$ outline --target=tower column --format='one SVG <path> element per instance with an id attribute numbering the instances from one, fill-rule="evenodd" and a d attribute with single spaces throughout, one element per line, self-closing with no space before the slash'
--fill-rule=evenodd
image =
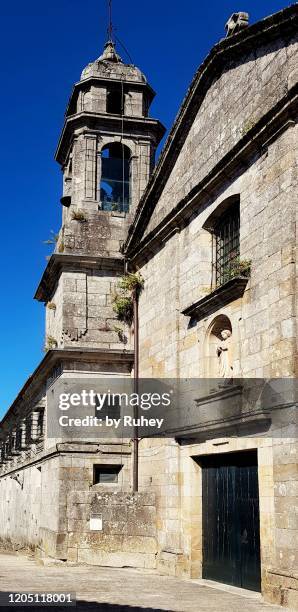
<path id="1" fill-rule="evenodd" d="M 85 174 L 84 178 L 85 190 L 84 195 L 86 200 L 97 201 L 97 187 L 96 183 L 97 173 L 97 135 L 87 134 L 85 136 L 85 164 L 84 162 Z"/>

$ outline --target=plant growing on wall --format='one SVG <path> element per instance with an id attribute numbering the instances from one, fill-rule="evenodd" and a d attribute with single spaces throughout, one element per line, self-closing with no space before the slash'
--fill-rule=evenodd
<path id="1" fill-rule="evenodd" d="M 248 277 L 250 276 L 251 266 L 251 260 L 236 258 L 232 263 L 231 261 L 230 270 L 231 275 L 232 273 L 232 278 L 236 276 L 243 276 Z"/>
<path id="2" fill-rule="evenodd" d="M 80 221 L 82 222 L 87 221 L 87 220 L 86 216 L 84 212 L 80 210 L 73 210 L 72 213 L 72 220 Z"/>
<path id="3" fill-rule="evenodd" d="M 232 269 L 236 274 L 237 275 L 250 277 L 251 265 L 251 259 L 240 259 L 240 257 L 237 257 L 232 263 Z"/>
<path id="4" fill-rule="evenodd" d="M 251 271 L 251 260 L 241 259 L 236 257 L 229 265 L 229 267 L 225 270 L 223 282 L 227 282 L 232 279 L 240 276 L 249 278 Z"/>
<path id="5" fill-rule="evenodd" d="M 132 291 L 136 290 L 137 292 L 141 291 L 144 285 L 144 280 L 139 272 L 135 272 L 137 273 L 129 273 L 120 279 L 119 284 L 119 288 L 126 291 Z"/>
<path id="6" fill-rule="evenodd" d="M 133 320 L 133 301 L 131 296 L 127 296 L 119 294 L 113 295 L 113 309 L 116 314 L 118 319 L 126 324 L 131 325 Z"/>
<path id="7" fill-rule="evenodd" d="M 120 291 L 113 296 L 113 309 L 116 314 L 118 319 L 126 324 L 131 325 L 133 320 L 133 293 L 139 295 L 144 285 L 144 281 L 139 272 L 135 273 L 129 273 L 123 277 L 121 279 L 118 284 Z"/>
<path id="8" fill-rule="evenodd" d="M 57 340 L 52 336 L 50 335 L 48 335 L 46 339 L 46 344 L 44 348 L 45 352 L 57 348 L 58 344 Z"/>
<path id="9" fill-rule="evenodd" d="M 49 239 L 42 242 L 45 244 L 48 245 L 55 245 L 55 249 L 54 252 L 63 253 L 65 247 L 63 238 L 64 234 L 64 227 L 62 227 L 60 231 L 61 232 L 55 233 L 52 229 L 50 233 L 51 234 Z"/>
<path id="10" fill-rule="evenodd" d="M 52 229 L 50 232 L 50 238 L 42 242 L 45 244 L 48 245 L 56 245 L 59 239 L 59 233 L 55 233 Z"/>
<path id="11" fill-rule="evenodd" d="M 118 326 L 114 326 L 113 328 L 114 330 L 117 334 L 120 341 L 121 342 L 124 344 L 127 344 L 127 337 L 124 332 L 124 330 L 123 328 Z"/>
<path id="12" fill-rule="evenodd" d="M 256 121 L 252 118 L 251 118 L 244 122 L 244 123 L 242 126 L 241 131 L 241 135 L 244 136 L 256 125 Z"/>

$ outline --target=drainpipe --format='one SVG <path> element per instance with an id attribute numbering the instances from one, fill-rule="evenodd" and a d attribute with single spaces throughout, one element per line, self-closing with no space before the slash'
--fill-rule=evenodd
<path id="1" fill-rule="evenodd" d="M 138 306 L 138 290 L 136 287 L 133 292 L 133 309 L 134 331 L 134 393 L 138 394 L 139 388 L 139 329 Z M 134 424 L 133 451 L 133 492 L 138 492 L 138 475 L 139 469 L 138 462 L 138 448 L 139 444 L 138 433 L 138 426 Z M 134 414 L 135 423 L 137 423 L 138 415 L 139 414 L 138 405 L 136 405 L 133 412 Z"/>

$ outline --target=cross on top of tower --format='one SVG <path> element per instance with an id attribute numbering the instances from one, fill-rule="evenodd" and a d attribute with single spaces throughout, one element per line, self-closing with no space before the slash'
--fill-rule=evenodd
<path id="1" fill-rule="evenodd" d="M 112 0 L 108 0 L 108 30 L 107 28 L 108 36 L 108 41 L 114 42 L 113 41 L 113 29 L 112 10 Z"/>
<path id="2" fill-rule="evenodd" d="M 122 62 L 121 57 L 117 53 L 115 49 L 114 34 L 114 29 L 112 15 L 112 0 L 107 0 L 108 4 L 108 14 L 107 41 L 104 47 L 103 54 L 99 57 L 99 61 Z"/>

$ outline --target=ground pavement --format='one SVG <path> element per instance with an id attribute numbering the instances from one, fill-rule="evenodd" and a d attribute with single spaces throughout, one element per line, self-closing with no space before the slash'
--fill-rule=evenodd
<path id="1" fill-rule="evenodd" d="M 285 612 L 284 608 L 264 604 L 261 600 L 260 595 L 227 587 L 220 588 L 204 584 L 203 581 L 183 580 L 131 569 L 116 569 L 82 565 L 50 564 L 42 565 L 26 555 L 0 554 L 0 592 L 76 592 L 77 602 L 76 607 L 17 607 L 15 610 L 33 612 L 40 610 L 72 612 L 235 612 Z M 0 612 L 12 612 L 13 608 L 0 607 Z"/>

